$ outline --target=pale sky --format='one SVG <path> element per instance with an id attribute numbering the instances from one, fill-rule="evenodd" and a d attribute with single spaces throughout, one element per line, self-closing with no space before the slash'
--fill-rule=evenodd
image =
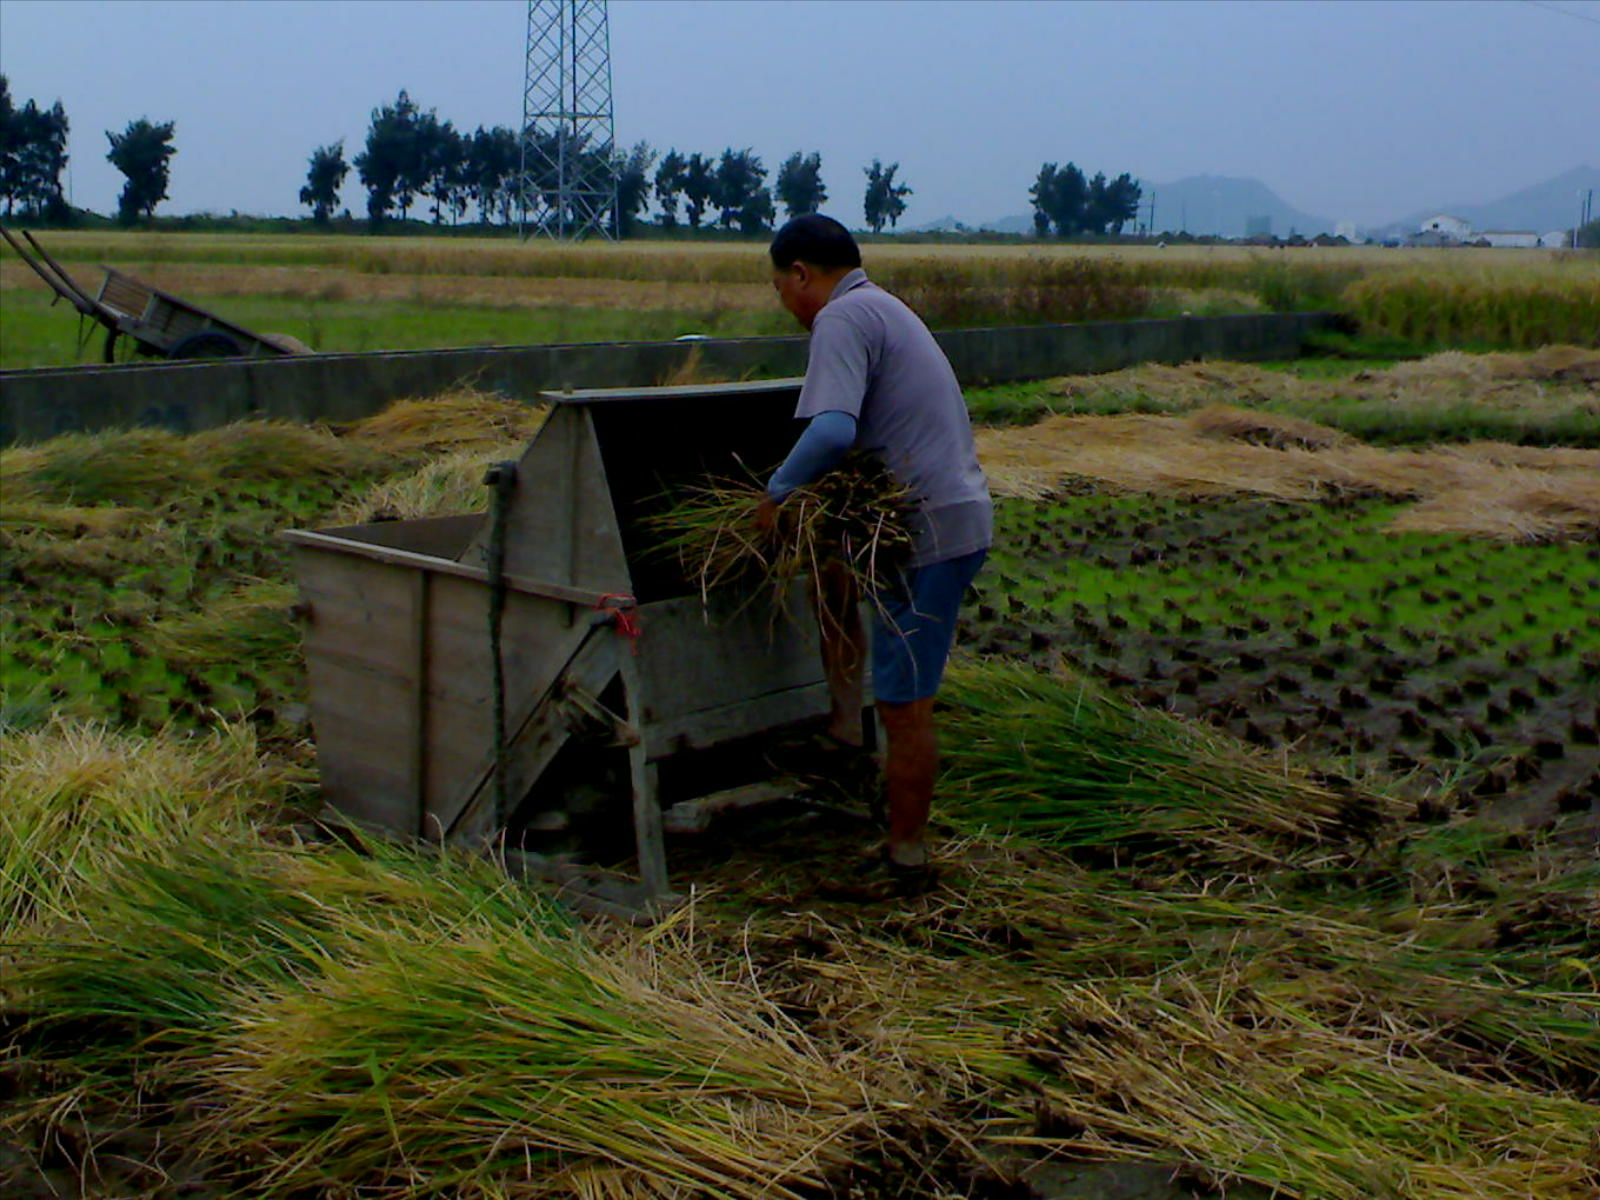
<path id="1" fill-rule="evenodd" d="M 1201 173 L 1258 178 L 1300 210 L 1375 225 L 1430 206 L 1483 203 L 1600 157 L 1600 0 L 610 0 L 609 15 L 617 141 L 712 154 L 750 146 L 773 173 L 792 150 L 820 151 L 831 213 L 860 225 L 864 167 L 874 157 L 900 162 L 900 178 L 914 188 L 902 227 L 952 215 L 971 224 L 1028 211 L 1027 189 L 1045 160 L 1162 183 Z M 16 101 L 63 102 L 71 123 L 71 200 L 110 213 L 123 180 L 106 161 L 106 134 L 139 117 L 177 122 L 169 200 L 157 211 L 304 214 L 297 197 L 313 147 L 344 138 L 347 160 L 361 150 L 371 110 L 402 90 L 461 129 L 520 123 L 527 7 L 523 0 L 0 0 L 0 66 Z M 351 171 L 343 202 L 363 214 L 364 193 Z"/>

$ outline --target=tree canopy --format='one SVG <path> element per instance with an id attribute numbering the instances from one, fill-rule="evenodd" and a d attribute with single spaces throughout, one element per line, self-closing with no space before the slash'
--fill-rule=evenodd
<path id="1" fill-rule="evenodd" d="M 69 160 L 66 151 L 69 123 L 59 99 L 50 109 L 41 109 L 31 98 L 19 109 L 14 106 L 6 78 L 0 75 L 0 198 L 4 199 L 7 216 L 12 215 L 19 207 L 25 216 L 48 219 L 60 219 L 66 215 L 67 206 L 59 178 Z"/>
<path id="2" fill-rule="evenodd" d="M 176 152 L 172 144 L 175 122 L 153 123 L 144 117 L 130 123 L 121 134 L 106 131 L 111 148 L 106 158 L 127 178 L 118 202 L 118 219 L 130 225 L 141 216 L 148 219 L 157 205 L 167 197 L 170 160 Z"/>
<path id="3" fill-rule="evenodd" d="M 818 211 L 828 198 L 820 173 L 820 154 L 816 152 L 806 155 L 796 150 L 780 167 L 775 186 L 777 197 L 784 207 L 787 217 L 793 217 Z"/>
<path id="4" fill-rule="evenodd" d="M 1081 234 L 1120 234 L 1124 224 L 1135 218 L 1141 197 L 1141 187 L 1126 172 L 1108 183 L 1103 172 L 1088 180 L 1081 169 L 1069 161 L 1064 168 L 1052 162 L 1045 162 L 1029 191 L 1036 234 L 1043 237 L 1053 228 L 1059 238 Z"/>
<path id="5" fill-rule="evenodd" d="M 871 166 L 863 169 L 867 179 L 864 201 L 864 214 L 867 223 L 874 233 L 880 233 L 886 222 L 892 229 L 906 209 L 905 197 L 913 194 L 913 189 L 902 183 L 894 182 L 899 163 L 892 163 L 886 167 L 875 157 Z"/>
<path id="6" fill-rule="evenodd" d="M 682 187 L 688 220 L 691 228 L 699 228 L 706 209 L 716 191 L 716 181 L 713 161 L 698 153 L 692 153 L 686 164 Z"/>
<path id="7" fill-rule="evenodd" d="M 343 140 L 317 148 L 310 157 L 306 185 L 299 190 L 299 201 L 313 209 L 313 221 L 320 225 L 327 224 L 338 199 L 338 192 L 349 170 L 343 154 Z"/>
<path id="8" fill-rule="evenodd" d="M 615 237 L 628 237 L 634 233 L 639 214 L 649 205 L 651 181 L 650 171 L 656 161 L 656 153 L 647 142 L 641 141 L 625 154 L 617 154 L 614 166 L 616 185 L 616 203 L 613 215 L 612 233 Z"/>
<path id="9" fill-rule="evenodd" d="M 654 177 L 654 196 L 661 213 L 661 223 L 666 227 L 674 227 L 678 224 L 677 212 L 680 196 L 684 189 L 687 161 L 676 149 L 672 149 L 660 162 Z"/>
<path id="10" fill-rule="evenodd" d="M 770 191 L 765 185 L 767 172 L 760 159 L 748 148 L 738 151 L 728 148 L 722 153 L 715 170 L 712 200 L 719 210 L 718 222 L 726 229 L 736 225 L 743 233 L 756 233 L 771 226 L 775 212 Z"/>

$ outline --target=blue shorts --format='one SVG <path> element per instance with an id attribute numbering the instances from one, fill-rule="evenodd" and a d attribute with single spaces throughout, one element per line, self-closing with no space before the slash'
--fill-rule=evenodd
<path id="1" fill-rule="evenodd" d="M 871 647 L 874 698 L 879 701 L 900 704 L 931 697 L 937 692 L 953 641 L 957 617 L 965 591 L 985 561 L 988 550 L 979 551 L 905 571 L 896 585 L 879 593 L 871 607 L 873 611 Z"/>

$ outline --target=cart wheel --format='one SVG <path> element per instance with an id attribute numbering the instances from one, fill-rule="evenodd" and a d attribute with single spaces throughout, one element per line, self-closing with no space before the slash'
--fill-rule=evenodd
<path id="1" fill-rule="evenodd" d="M 236 341 L 228 335 L 214 331 L 206 331 L 191 335 L 181 340 L 168 355 L 169 359 L 203 359 L 233 357 L 242 355 L 243 351 Z"/>

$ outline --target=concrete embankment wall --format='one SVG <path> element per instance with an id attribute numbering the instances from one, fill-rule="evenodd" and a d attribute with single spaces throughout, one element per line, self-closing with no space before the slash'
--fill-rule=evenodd
<path id="1" fill-rule="evenodd" d="M 67 432 L 152 425 L 188 433 L 252 417 L 343 423 L 371 415 L 396 399 L 430 395 L 462 384 L 530 400 L 544 390 L 661 384 L 690 369 L 697 380 L 785 377 L 804 373 L 807 340 L 795 337 L 668 342 L 581 344 L 313 355 L 272 359 L 43 368 L 0 372 L 0 445 L 40 441 Z M 1295 356 L 1309 332 L 1338 322 L 1330 313 L 1249 315 L 947 331 L 937 335 L 964 385 L 979 385 L 1112 370 L 1146 361 L 1176 363 L 1202 358 L 1244 360 Z"/>

